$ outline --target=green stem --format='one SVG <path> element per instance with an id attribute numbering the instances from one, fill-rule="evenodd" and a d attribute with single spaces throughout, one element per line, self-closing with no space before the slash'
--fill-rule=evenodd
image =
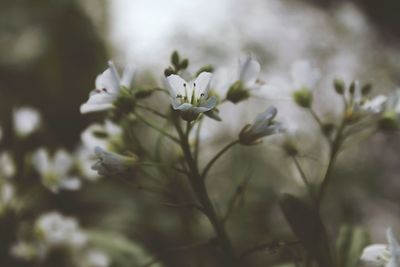
<path id="1" fill-rule="evenodd" d="M 142 109 L 150 112 L 164 119 L 167 119 L 167 116 L 160 112 L 150 107 L 148 107 L 137 103 L 136 102 L 135 107 L 138 107 Z"/>
<path id="2" fill-rule="evenodd" d="M 205 184 L 201 176 L 196 162 L 193 157 L 188 140 L 188 135 L 184 133 L 177 118 L 174 119 L 176 128 L 181 140 L 181 147 L 185 156 L 190 172 L 188 176 L 191 186 L 198 200 L 202 206 L 206 215 L 214 229 L 218 239 L 220 246 L 224 253 L 226 266 L 230 266 L 233 267 L 238 266 L 235 253 L 229 238 L 227 234 L 224 226 L 217 214 L 211 201 L 208 195 Z"/>
<path id="3" fill-rule="evenodd" d="M 309 110 L 310 113 L 314 119 L 318 124 L 321 128 L 321 129 L 323 128 L 323 124 L 321 120 L 312 107 L 310 107 Z"/>
<path id="4" fill-rule="evenodd" d="M 240 142 L 238 141 L 240 140 L 235 140 L 228 144 L 219 151 L 210 161 L 205 167 L 201 175 L 201 178 L 204 180 L 206 177 L 209 171 L 215 162 L 226 152 L 232 147 Z"/>
<path id="5" fill-rule="evenodd" d="M 166 167 L 171 168 L 176 171 L 184 174 L 188 174 L 187 173 L 186 171 L 169 165 L 155 162 L 140 162 L 138 163 L 140 166 L 144 166 L 161 167 Z"/>
<path id="6" fill-rule="evenodd" d="M 175 142 L 179 144 L 180 142 L 181 141 L 177 138 L 168 133 L 163 129 L 162 129 L 148 121 L 136 112 L 135 113 L 134 113 L 136 116 L 138 118 L 144 123 L 151 128 L 155 129 L 156 130 L 170 139 Z"/>
<path id="7" fill-rule="evenodd" d="M 345 127 L 346 125 L 345 120 L 344 118 L 338 129 L 335 137 L 331 144 L 330 154 L 327 168 L 319 190 L 316 197 L 316 204 L 317 210 L 319 210 L 324 196 L 331 179 L 332 175 L 331 174 L 332 170 L 338 154 L 342 143 L 343 142 L 342 138 Z"/>
<path id="8" fill-rule="evenodd" d="M 311 201 L 315 202 L 315 199 L 311 184 L 310 184 L 304 171 L 301 165 L 296 156 L 292 156 L 293 162 L 294 160 L 295 165 L 298 170 L 303 181 L 308 191 Z"/>

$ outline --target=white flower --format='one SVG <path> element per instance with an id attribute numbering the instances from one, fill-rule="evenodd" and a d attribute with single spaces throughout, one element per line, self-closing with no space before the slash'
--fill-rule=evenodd
<path id="1" fill-rule="evenodd" d="M 88 266 L 93 267 L 108 267 L 110 264 L 110 260 L 107 254 L 99 250 L 91 249 L 87 254 L 87 260 Z"/>
<path id="2" fill-rule="evenodd" d="M 101 124 L 93 124 L 86 128 L 81 134 L 81 140 L 83 145 L 87 148 L 93 150 L 96 146 L 103 147 L 108 147 L 111 141 L 121 138 L 122 131 L 120 127 L 109 120 L 106 120 L 103 125 Z M 99 134 L 103 135 L 105 138 L 100 138 Z"/>
<path id="3" fill-rule="evenodd" d="M 215 107 L 217 103 L 217 100 L 215 96 L 208 98 L 208 94 L 210 79 L 211 81 L 212 74 L 208 72 L 203 72 L 193 81 L 187 82 L 179 76 L 174 74 L 167 77 L 167 81 L 172 95 L 172 106 L 174 110 L 182 111 L 181 112 L 183 119 L 190 121 L 197 118 L 198 114 L 209 111 Z"/>
<path id="4" fill-rule="evenodd" d="M 33 161 L 33 165 L 38 172 L 40 173 L 43 185 L 54 193 L 58 193 L 60 189 L 71 190 L 78 190 L 81 186 L 81 182 L 79 178 L 67 176 L 73 164 L 73 161 L 71 157 L 66 151 L 62 150 L 57 151 L 53 158 L 50 158 L 48 152 L 42 148 L 35 152 L 32 159 Z"/>
<path id="5" fill-rule="evenodd" d="M 387 96 L 379 95 L 371 99 L 369 99 L 364 96 L 363 95 L 361 86 L 359 82 L 355 80 L 354 88 L 354 92 L 349 94 L 351 95 L 346 97 L 351 99 L 347 100 L 351 105 L 352 112 L 356 112 L 360 115 L 374 114 L 381 113 L 387 100 Z"/>
<path id="6" fill-rule="evenodd" d="M 261 67 L 259 63 L 255 60 L 250 57 L 246 57 L 245 60 L 239 60 L 239 65 L 238 74 L 235 82 L 230 86 L 226 96 L 226 99 L 236 104 L 250 97 L 250 92 L 248 91 L 259 88 L 261 84 L 258 79 L 260 72 Z"/>
<path id="7" fill-rule="evenodd" d="M 36 247 L 32 244 L 24 241 L 19 241 L 11 247 L 11 254 L 15 257 L 26 261 L 34 259 L 37 255 L 37 251 Z"/>
<path id="8" fill-rule="evenodd" d="M 14 176 L 16 172 L 16 169 L 15 164 L 9 153 L 5 152 L 1 152 L 3 153 L 0 153 L 0 167 L 1 165 L 0 172 L 0 177 L 6 178 L 10 178 Z"/>
<path id="9" fill-rule="evenodd" d="M 296 62 L 292 64 L 291 69 L 291 73 L 292 85 L 294 90 L 298 90 L 303 88 L 307 88 L 309 90 L 313 90 L 315 87 L 321 76 L 321 75 L 318 69 L 312 66 L 310 62 L 305 60 L 301 60 Z"/>
<path id="10" fill-rule="evenodd" d="M 15 110 L 14 109 L 13 118 L 14 128 L 17 135 L 24 137 L 32 133 L 40 127 L 41 123 L 41 117 L 38 111 L 32 108 L 28 107 L 22 107 Z"/>
<path id="11" fill-rule="evenodd" d="M 259 62 L 253 59 L 249 56 L 250 57 L 247 57 L 243 60 L 239 60 L 238 80 L 241 81 L 246 89 L 253 89 L 258 88 L 260 84 L 258 82 L 260 72 L 261 68 Z"/>
<path id="12" fill-rule="evenodd" d="M 360 259 L 362 266 L 367 267 L 400 267 L 400 246 L 391 229 L 387 229 L 387 235 L 388 245 L 384 244 L 375 244 L 368 246 L 364 249 Z"/>
<path id="13" fill-rule="evenodd" d="M 112 61 L 108 61 L 109 68 L 99 75 L 97 77 L 95 81 L 95 89 L 90 93 L 89 98 L 87 102 L 81 105 L 80 110 L 81 114 L 93 112 L 102 111 L 113 108 L 113 103 L 117 98 L 119 94 L 121 87 L 129 88 L 131 84 L 135 71 L 133 67 L 129 65 L 125 68 L 121 78 L 120 77 L 117 70 L 114 65 Z"/>
<path id="14" fill-rule="evenodd" d="M 73 218 L 69 217 L 65 217 L 57 212 L 50 212 L 40 216 L 35 223 L 35 228 L 37 232 L 39 238 L 45 245 L 50 247 L 57 246 L 64 246 L 81 247 L 87 243 L 87 236 L 82 231 L 79 226 L 77 221 Z"/>
<path id="15" fill-rule="evenodd" d="M 122 173 L 128 170 L 133 167 L 137 161 L 137 158 L 134 156 L 124 156 L 114 153 L 106 151 L 99 147 L 95 147 L 95 153 L 98 159 L 98 160 L 92 167 L 92 169 L 97 171 L 99 175 L 106 176 L 110 175 L 114 175 Z"/>
<path id="16" fill-rule="evenodd" d="M 239 135 L 239 140 L 241 144 L 246 145 L 251 145 L 259 143 L 260 139 L 266 136 L 272 135 L 283 131 L 282 125 L 274 120 L 277 114 L 277 110 L 274 106 L 269 106 L 264 112 L 259 114 L 254 121 L 253 125 L 248 124 L 242 129 Z"/>

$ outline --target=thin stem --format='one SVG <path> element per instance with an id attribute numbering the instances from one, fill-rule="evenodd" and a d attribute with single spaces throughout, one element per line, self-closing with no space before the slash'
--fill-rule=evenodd
<path id="1" fill-rule="evenodd" d="M 175 142 L 179 144 L 180 143 L 179 139 L 166 132 L 164 129 L 157 127 L 159 126 L 154 125 L 150 122 L 145 119 L 140 115 L 136 112 L 135 113 L 136 117 L 138 118 L 144 123 L 151 128 L 155 129 L 156 130 L 170 139 Z"/>
<path id="2" fill-rule="evenodd" d="M 233 211 L 238 198 L 243 195 L 247 187 L 249 181 L 251 177 L 251 175 L 249 175 L 238 185 L 234 194 L 231 198 L 229 202 L 227 210 L 222 220 L 224 224 L 227 220 L 228 220 L 232 212 Z"/>
<path id="3" fill-rule="evenodd" d="M 322 130 L 323 124 L 321 120 L 315 111 L 311 106 L 309 109 L 309 111 L 310 113 L 314 119 L 318 124 L 321 128 Z"/>
<path id="4" fill-rule="evenodd" d="M 187 175 L 192 188 L 198 200 L 201 204 L 204 210 L 206 215 L 214 229 L 218 239 L 220 245 L 222 250 L 224 251 L 226 266 L 230 266 L 232 267 L 239 266 L 230 240 L 227 234 L 224 226 L 218 216 L 210 199 L 203 180 L 201 176 L 196 162 L 193 157 L 188 140 L 188 134 L 184 133 L 179 122 L 177 118 L 175 118 L 174 121 L 178 134 L 181 140 L 181 147 L 183 152 L 185 156 L 186 161 L 190 171 L 190 175 Z"/>
<path id="5" fill-rule="evenodd" d="M 150 107 L 149 107 L 136 103 L 135 106 L 147 111 L 148 111 L 164 119 L 168 119 L 168 117 L 162 113 Z"/>
<path id="6" fill-rule="evenodd" d="M 176 208 L 192 209 L 196 209 L 200 211 L 205 214 L 205 213 L 204 209 L 200 206 L 196 204 L 190 203 L 184 204 L 180 203 L 182 204 L 170 203 L 164 202 L 160 204 L 167 207 Z"/>
<path id="7" fill-rule="evenodd" d="M 296 156 L 292 156 L 291 158 L 292 158 L 299 173 L 308 191 L 310 198 L 314 203 L 315 199 L 311 184 L 310 184 L 304 171 L 299 161 Z"/>
<path id="8" fill-rule="evenodd" d="M 345 119 L 343 119 L 338 129 L 335 137 L 331 144 L 331 149 L 327 168 L 319 190 L 316 197 L 316 206 L 319 211 L 320 207 L 328 185 L 330 183 L 331 177 L 331 173 L 342 143 L 343 142 L 342 138 L 344 129 L 345 129 L 346 124 Z"/>
<path id="9" fill-rule="evenodd" d="M 199 119 L 199 122 L 196 129 L 195 145 L 194 148 L 194 157 L 197 164 L 198 162 L 199 154 L 200 136 L 201 129 L 203 122 L 203 117 L 202 115 Z"/>
<path id="10" fill-rule="evenodd" d="M 226 152 L 232 147 L 240 142 L 238 141 L 240 140 L 235 140 L 228 144 L 219 151 L 209 162 L 205 167 L 201 175 L 201 177 L 204 181 L 209 171 L 215 162 Z"/>
<path id="11" fill-rule="evenodd" d="M 184 170 L 177 168 L 176 167 L 165 164 L 154 162 L 140 162 L 138 163 L 140 166 L 144 166 L 161 167 L 165 167 L 172 168 L 174 170 L 183 174 L 187 174 L 188 173 Z"/>
<path id="12" fill-rule="evenodd" d="M 275 251 L 284 247 L 301 244 L 301 241 L 297 240 L 293 240 L 295 241 L 286 241 L 276 242 L 278 241 L 267 243 L 261 244 L 247 250 L 242 253 L 239 258 L 240 262 L 241 262 L 246 258 L 252 254 L 258 252 L 267 250 L 268 251 Z"/>

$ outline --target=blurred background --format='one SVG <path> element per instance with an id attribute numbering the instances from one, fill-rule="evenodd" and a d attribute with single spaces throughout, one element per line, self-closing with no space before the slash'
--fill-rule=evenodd
<path id="1" fill-rule="evenodd" d="M 395 0 L 372 1 L 258 0 L 193 0 L 189 1 L 87 0 L 21 0 L 0 2 L 0 126 L 2 130 L 0 151 L 9 151 L 15 160 L 18 196 L 28 197 L 32 204 L 23 212 L 0 217 L 0 266 L 71 266 L 65 258 L 56 256 L 46 261 L 23 261 L 10 255 L 10 248 L 18 239 L 25 224 L 29 225 L 42 213 L 54 210 L 76 218 L 82 227 L 109 234 L 110 239 L 119 236 L 146 252 L 141 264 L 129 265 L 134 261 L 126 256 L 126 263 L 111 261 L 114 266 L 142 266 L 156 257 L 165 266 L 203 266 L 213 266 L 211 253 L 202 246 L 165 253 L 164 249 L 189 245 L 206 240 L 210 231 L 195 211 L 169 209 L 160 205 L 160 200 L 146 193 L 135 191 L 112 179 L 105 179 L 85 185 L 80 191 L 53 194 L 42 187 L 37 175 L 25 164 L 28 156 L 41 146 L 53 151 L 60 147 L 72 153 L 81 142 L 81 132 L 92 123 L 104 121 L 102 114 L 80 115 L 79 108 L 93 88 L 95 76 L 106 68 L 108 59 L 113 59 L 121 67 L 130 62 L 138 68 L 136 82 L 144 81 L 154 86 L 161 86 L 163 71 L 169 64 L 170 54 L 174 49 L 190 59 L 190 69 L 195 70 L 206 64 L 213 64 L 221 74 L 236 68 L 238 57 L 250 54 L 261 63 L 264 86 L 248 103 L 223 106 L 219 112 L 224 122 L 207 121 L 203 147 L 206 155 L 210 155 L 230 137 L 234 138 L 242 126 L 269 104 L 278 106 L 280 119 L 301 132 L 301 144 L 306 152 L 302 162 L 310 176 L 317 182 L 325 163 L 321 151 L 322 141 L 316 138 L 317 127 L 308 114 L 295 107 L 290 98 L 290 67 L 295 61 L 308 60 L 323 74 L 318 83 L 316 109 L 322 118 L 330 118 L 340 110 L 331 84 L 334 78 L 341 77 L 348 83 L 355 79 L 374 84 L 374 94 L 391 92 L 400 84 L 400 15 L 400 2 Z M 399 143 L 396 134 L 388 135 L 378 134 L 359 145 L 350 147 L 340 157 L 334 171 L 335 180 L 329 189 L 322 215 L 334 237 L 341 224 L 364 226 L 374 242 L 385 242 L 385 228 L 391 226 L 400 231 Z M 284 191 L 300 192 L 304 189 L 294 167 L 280 150 L 278 142 L 273 140 L 255 148 L 235 148 L 229 156 L 223 159 L 208 182 L 211 194 L 218 208 L 224 211 L 227 200 L 243 177 L 252 176 L 239 208 L 235 210 L 227 227 L 238 251 L 256 244 L 290 238 L 291 234 L 277 205 L 278 195 Z M 40 130 L 26 138 L 20 138 L 14 132 L 13 114 L 20 107 L 35 108 L 42 116 Z M 290 261 L 289 251 L 275 254 L 259 253 L 248 259 L 248 266 L 270 266 Z"/>

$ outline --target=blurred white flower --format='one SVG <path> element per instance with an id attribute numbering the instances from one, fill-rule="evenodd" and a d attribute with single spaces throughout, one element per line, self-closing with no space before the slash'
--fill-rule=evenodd
<path id="1" fill-rule="evenodd" d="M 291 69 L 291 73 L 292 89 L 297 90 L 305 88 L 309 90 L 313 90 L 320 79 L 321 77 L 320 71 L 316 68 L 312 66 L 310 62 L 306 60 L 300 60 L 302 61 L 297 61 L 292 64 Z"/>
<path id="2" fill-rule="evenodd" d="M 0 164 L 1 168 L 0 169 L 0 177 L 6 178 L 10 178 L 14 176 L 16 172 L 16 169 L 15 164 L 9 153 L 5 152 L 1 152 L 3 153 L 0 153 Z"/>
<path id="3" fill-rule="evenodd" d="M 387 97 L 383 95 L 379 95 L 369 100 L 365 95 L 364 97 L 361 86 L 359 82 L 355 80 L 353 87 L 355 91 L 350 93 L 347 97 L 350 108 L 353 113 L 358 113 L 358 115 L 376 114 L 382 112 L 384 107 L 385 102 L 387 101 Z"/>
<path id="4" fill-rule="evenodd" d="M 70 177 L 68 174 L 73 164 L 73 161 L 71 157 L 66 151 L 62 150 L 58 150 L 55 154 L 53 158 L 50 158 L 48 152 L 42 148 L 35 152 L 32 158 L 32 162 L 34 167 L 39 173 L 41 176 L 42 182 L 44 186 L 54 193 L 58 193 L 60 189 L 71 190 L 78 190 L 81 186 L 81 182 L 79 178 L 75 177 Z"/>
<path id="5" fill-rule="evenodd" d="M 93 149 L 90 149 L 83 145 L 82 145 L 78 147 L 78 148 L 75 152 L 76 164 L 83 177 L 90 181 L 97 181 L 97 180 L 102 177 L 98 175 L 97 172 L 92 169 L 92 166 L 96 159 L 96 158 L 93 154 Z"/>
<path id="6" fill-rule="evenodd" d="M 137 159 L 135 156 L 124 156 L 114 153 L 106 151 L 99 147 L 95 147 L 95 153 L 98 159 L 98 160 L 92 167 L 92 169 L 97 171 L 99 175 L 105 176 L 110 175 L 114 175 L 122 173 L 126 171 L 135 166 Z"/>
<path id="7" fill-rule="evenodd" d="M 10 183 L 6 182 L 2 182 L 0 178 L 0 216 L 5 211 L 11 208 L 12 208 L 15 195 L 15 190 L 14 186 Z"/>
<path id="8" fill-rule="evenodd" d="M 241 81 L 246 89 L 254 89 L 260 86 L 260 84 L 258 80 L 259 78 L 261 67 L 258 61 L 255 60 L 249 56 L 244 59 L 239 59 L 238 80 Z"/>
<path id="9" fill-rule="evenodd" d="M 215 107 L 217 103 L 217 98 L 213 96 L 209 98 L 208 97 L 209 84 L 212 76 L 212 74 L 208 72 L 201 72 L 198 76 L 194 81 L 187 82 L 179 76 L 174 74 L 167 77 L 168 86 L 170 90 L 172 97 L 171 101 L 173 109 L 181 112 L 182 118 L 188 121 L 191 121 L 197 118 L 200 112 L 201 113 L 209 111 Z"/>
<path id="10" fill-rule="evenodd" d="M 39 112 L 37 110 L 30 107 L 21 107 L 14 110 L 13 117 L 14 128 L 17 135 L 24 137 L 32 133 L 40 127 L 41 123 L 41 116 Z"/>
<path id="11" fill-rule="evenodd" d="M 45 245 L 49 247 L 58 246 L 62 246 L 81 247 L 87 243 L 87 236 L 80 228 L 77 221 L 73 218 L 64 216 L 57 212 L 51 212 L 42 215 L 36 220 L 35 225 L 35 229 L 38 236 L 38 240 L 41 240 Z"/>
<path id="12" fill-rule="evenodd" d="M 119 139 L 122 133 L 122 129 L 120 127 L 109 120 L 105 120 L 104 124 L 93 124 L 86 128 L 81 134 L 81 140 L 83 145 L 87 148 L 91 150 L 98 146 L 101 147 L 107 147 L 108 149 L 110 143 L 114 141 Z"/>
<path id="13" fill-rule="evenodd" d="M 230 86 L 226 96 L 226 99 L 234 103 L 237 103 L 246 99 L 250 97 L 250 93 L 249 90 L 258 89 L 261 85 L 258 79 L 259 77 L 261 67 L 259 63 L 255 60 L 250 57 L 246 57 L 243 61 L 243 59 L 239 60 L 239 64 L 238 73 L 237 77 L 233 84 Z"/>
<path id="14" fill-rule="evenodd" d="M 363 267 L 400 267 L 400 246 L 391 229 L 387 229 L 387 235 L 388 245 L 384 244 L 375 244 L 368 246 L 364 249 L 360 260 Z"/>
<path id="15" fill-rule="evenodd" d="M 88 101 L 80 106 L 80 110 L 81 114 L 93 112 L 102 111 L 113 108 L 113 102 L 118 98 L 119 92 L 122 87 L 130 88 L 135 72 L 134 68 L 130 64 L 125 68 L 121 78 L 120 77 L 117 70 L 112 61 L 108 61 L 109 68 L 99 75 L 97 77 L 95 81 L 95 89 L 91 91 Z"/>
<path id="16" fill-rule="evenodd" d="M 249 124 L 244 127 L 241 131 L 239 135 L 239 140 L 241 144 L 246 145 L 251 145 L 259 143 L 261 138 L 278 133 L 283 131 L 283 127 L 282 127 L 281 123 L 277 122 L 274 120 L 277 114 L 277 110 L 274 106 L 270 106 L 264 112 L 257 115 L 255 120 L 253 124 Z"/>
<path id="17" fill-rule="evenodd" d="M 110 260 L 107 254 L 99 250 L 93 249 L 87 253 L 87 263 L 89 267 L 108 267 L 110 264 Z"/>
<path id="18" fill-rule="evenodd" d="M 37 251 L 38 253 L 37 247 L 30 243 L 23 241 L 19 241 L 11 247 L 11 253 L 14 257 L 27 261 L 31 260 L 37 257 L 38 255 Z"/>

